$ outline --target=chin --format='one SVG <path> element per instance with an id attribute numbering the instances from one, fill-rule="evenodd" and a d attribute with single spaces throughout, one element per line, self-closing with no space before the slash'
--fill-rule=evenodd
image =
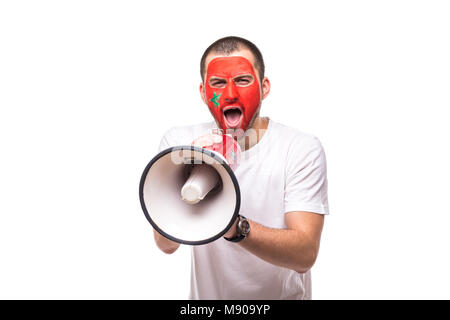
<path id="1" fill-rule="evenodd" d="M 234 137 L 240 137 L 244 135 L 245 134 L 245 130 L 243 129 L 241 125 L 239 125 L 235 127 L 231 127 L 224 123 L 225 130 L 224 130 L 226 134 L 230 134 Z"/>

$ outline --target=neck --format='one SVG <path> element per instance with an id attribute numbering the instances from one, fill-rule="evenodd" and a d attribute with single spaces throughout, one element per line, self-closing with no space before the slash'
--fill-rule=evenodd
<path id="1" fill-rule="evenodd" d="M 258 115 L 253 122 L 250 128 L 248 128 L 243 136 L 238 138 L 237 141 L 241 147 L 242 151 L 248 150 L 257 144 L 261 140 L 264 135 L 269 123 L 269 118 L 265 117 L 261 117 Z"/>

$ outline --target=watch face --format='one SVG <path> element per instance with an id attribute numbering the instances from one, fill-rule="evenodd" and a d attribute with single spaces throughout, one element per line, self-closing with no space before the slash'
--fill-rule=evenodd
<path id="1" fill-rule="evenodd" d="M 249 233 L 250 229 L 250 226 L 248 221 L 246 220 L 241 220 L 239 223 L 239 228 L 241 232 L 240 233 L 245 235 Z"/>

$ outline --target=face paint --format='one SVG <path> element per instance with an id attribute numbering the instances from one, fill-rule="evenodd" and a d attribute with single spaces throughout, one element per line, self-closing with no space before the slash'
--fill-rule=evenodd
<path id="1" fill-rule="evenodd" d="M 241 56 L 234 56 L 230 57 L 221 57 L 211 60 L 208 65 L 205 82 L 205 91 L 208 107 L 222 130 L 231 129 L 238 129 L 247 130 L 260 105 L 261 99 L 260 87 L 256 73 L 250 61 Z"/>

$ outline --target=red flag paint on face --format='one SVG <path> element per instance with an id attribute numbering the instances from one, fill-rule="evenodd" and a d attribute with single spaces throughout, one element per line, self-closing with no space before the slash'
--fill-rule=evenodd
<path id="1" fill-rule="evenodd" d="M 208 65 L 205 83 L 205 90 L 208 107 L 222 130 L 231 129 L 238 129 L 247 130 L 250 123 L 259 108 L 261 100 L 261 92 L 260 87 L 256 73 L 250 61 L 240 56 L 214 58 Z"/>

